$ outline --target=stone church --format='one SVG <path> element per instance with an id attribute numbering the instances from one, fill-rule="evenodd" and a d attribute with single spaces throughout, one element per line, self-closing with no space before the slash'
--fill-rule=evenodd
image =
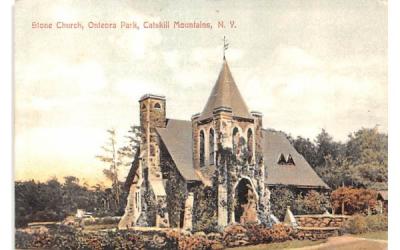
<path id="1" fill-rule="evenodd" d="M 259 112 L 250 112 L 235 82 L 225 57 L 215 84 L 202 112 L 193 115 L 189 121 L 167 118 L 167 105 L 165 97 L 151 94 L 144 95 L 139 101 L 140 109 L 141 142 L 126 181 L 126 186 L 129 190 L 125 212 L 119 224 L 119 228 L 142 227 L 171 227 L 194 231 L 215 228 L 222 228 L 232 223 L 269 223 L 271 186 L 294 187 L 304 189 L 325 189 L 329 188 L 314 171 L 304 158 L 292 146 L 283 133 L 263 129 L 263 115 Z"/>

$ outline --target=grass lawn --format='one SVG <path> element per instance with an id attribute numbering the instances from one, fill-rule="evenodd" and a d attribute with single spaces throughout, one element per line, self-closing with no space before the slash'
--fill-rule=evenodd
<path id="1" fill-rule="evenodd" d="M 229 248 L 227 249 L 236 250 L 263 250 L 261 249 L 274 250 L 290 248 L 298 248 L 316 245 L 322 244 L 323 243 L 327 241 L 325 240 L 321 240 L 315 241 L 305 240 L 299 241 L 301 240 L 291 240 L 293 241 L 288 241 L 280 243 L 261 244 L 257 245 L 239 247 L 235 248 Z"/>
<path id="2" fill-rule="evenodd" d="M 367 250 L 387 250 L 387 243 L 377 242 L 365 240 L 359 240 L 361 241 L 346 243 L 348 244 L 337 245 L 333 246 L 329 245 L 318 247 L 317 250 Z"/>
<path id="3" fill-rule="evenodd" d="M 353 236 L 362 238 L 371 239 L 384 240 L 388 240 L 388 232 L 386 231 L 379 231 L 377 232 L 371 232 L 355 235 L 351 235 Z"/>

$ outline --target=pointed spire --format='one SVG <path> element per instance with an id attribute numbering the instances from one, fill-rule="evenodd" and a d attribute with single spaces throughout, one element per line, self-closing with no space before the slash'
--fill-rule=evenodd
<path id="1" fill-rule="evenodd" d="M 225 51 L 228 49 L 229 45 L 229 43 L 228 43 L 226 38 L 224 35 L 223 40 L 224 44 L 223 45 L 223 58 L 224 62 L 226 59 L 225 55 Z"/>
<path id="2" fill-rule="evenodd" d="M 224 56 L 222 68 L 220 72 L 217 80 L 208 99 L 207 103 L 204 109 L 199 118 L 199 120 L 207 119 L 212 117 L 214 109 L 222 107 L 231 109 L 234 116 L 244 118 L 252 119 L 253 117 L 249 112 L 247 107 L 233 78 L 227 62 Z"/>

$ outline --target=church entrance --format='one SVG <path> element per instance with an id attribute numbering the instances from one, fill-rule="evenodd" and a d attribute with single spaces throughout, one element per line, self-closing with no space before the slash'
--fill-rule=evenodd
<path id="1" fill-rule="evenodd" d="M 255 193 L 255 191 L 252 186 L 248 179 L 242 178 L 236 187 L 235 192 L 235 203 L 234 212 L 235 222 L 242 224 L 249 222 L 257 222 L 257 199 Z"/>

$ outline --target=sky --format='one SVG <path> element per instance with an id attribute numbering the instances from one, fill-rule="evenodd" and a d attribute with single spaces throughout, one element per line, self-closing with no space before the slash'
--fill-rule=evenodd
<path id="1" fill-rule="evenodd" d="M 249 109 L 262 112 L 264 127 L 284 131 L 293 135 L 314 138 L 323 128 L 337 140 L 345 141 L 348 134 L 361 128 L 378 126 L 380 132 L 387 132 L 387 2 L 382 0 L 338 1 L 321 0 L 285 1 L 169 1 L 145 1 L 31 0 L 18 0 L 15 5 L 14 25 L 15 73 L 15 180 L 35 179 L 44 181 L 54 176 L 60 179 L 67 175 L 74 175 L 89 183 L 105 182 L 102 171 L 105 166 L 94 157 L 102 153 L 101 147 L 107 140 L 106 129 L 116 128 L 120 145 L 124 143 L 123 137 L 130 125 L 139 124 L 138 98 L 147 93 L 165 95 L 167 102 L 167 118 L 189 120 L 192 115 L 202 111 L 222 66 L 223 36 L 227 37 L 229 44 L 226 57 L 234 78 Z M 103 30 L 86 28 L 88 22 L 105 22 L 136 21 L 141 28 L 144 21 L 156 21 L 211 22 L 213 29 L 130 29 Z M 32 29 L 32 22 L 53 23 L 58 21 L 83 23 L 84 29 Z M 228 25 L 233 20 L 237 28 L 217 29 L 217 22 L 222 20 Z M 127 175 L 124 169 L 121 176 Z"/>

